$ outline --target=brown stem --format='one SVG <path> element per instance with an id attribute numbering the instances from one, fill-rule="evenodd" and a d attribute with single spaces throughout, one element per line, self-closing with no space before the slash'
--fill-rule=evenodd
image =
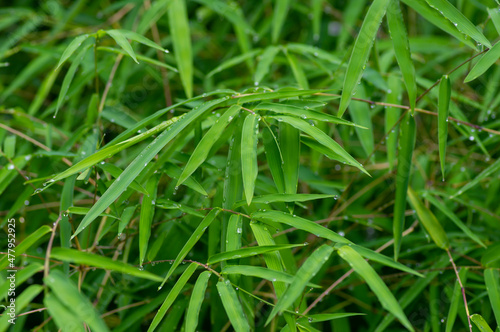
<path id="1" fill-rule="evenodd" d="M 470 332 L 472 332 L 472 325 L 471 323 L 469 310 L 466 297 L 465 290 L 465 289 L 461 281 L 458 270 L 453 259 L 449 249 L 446 249 L 447 254 L 455 272 L 459 285 L 460 285 L 464 303 L 465 308 L 468 320 L 469 328 Z"/>

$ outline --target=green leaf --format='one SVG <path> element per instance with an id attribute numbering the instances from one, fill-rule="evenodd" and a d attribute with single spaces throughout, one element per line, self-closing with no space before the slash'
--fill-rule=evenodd
<path id="1" fill-rule="evenodd" d="M 16 293 L 15 296 L 9 295 L 11 301 L 15 298 L 14 307 L 15 312 L 18 316 L 22 312 L 24 308 L 33 303 L 33 301 L 40 293 L 44 288 L 40 285 L 31 285 L 19 294 L 19 290 L 12 291 L 10 292 Z M 6 313 L 8 312 L 10 313 L 12 309 L 3 306 L 5 310 L 0 318 L 0 331 L 15 330 L 11 327 L 16 323 L 17 317 L 13 319 L 15 320 L 13 325 L 11 322 L 12 317 Z M 6 279 L 10 281 L 12 279 Z M 21 324 L 18 321 L 17 324 Z M 12 302 L 8 303 L 11 304 Z"/>
<path id="2" fill-rule="evenodd" d="M 252 214 L 251 216 L 253 220 L 258 220 L 264 222 L 276 222 L 286 224 L 290 226 L 310 233 L 323 238 L 330 240 L 334 242 L 343 243 L 350 243 L 350 241 L 340 235 L 325 227 L 306 219 L 297 216 L 282 212 L 274 211 L 260 211 Z"/>
<path id="3" fill-rule="evenodd" d="M 182 183 L 186 186 L 194 190 L 204 196 L 208 196 L 208 194 L 202 186 L 193 177 L 189 177 Z M 166 163 L 164 166 L 165 170 L 165 173 L 170 177 L 176 180 L 178 180 L 179 179 L 181 175 L 183 170 L 179 167 L 175 165 L 170 163 Z"/>
<path id="4" fill-rule="evenodd" d="M 195 332 L 198 324 L 201 306 L 204 300 L 205 296 L 205 292 L 211 275 L 211 271 L 205 271 L 200 274 L 197 280 L 193 289 L 189 304 L 186 315 L 185 322 L 185 332 Z"/>
<path id="5" fill-rule="evenodd" d="M 444 182 L 444 176 L 445 172 L 444 169 L 445 165 L 446 151 L 448 131 L 448 122 L 449 106 L 451 94 L 450 82 L 448 76 L 449 75 L 443 75 L 440 82 L 439 87 L 438 112 L 438 136 L 439 150 L 441 169 L 443 180 Z"/>
<path id="6" fill-rule="evenodd" d="M 447 250 L 449 249 L 449 241 L 446 233 L 437 219 L 434 215 L 423 203 L 411 187 L 408 187 L 408 199 L 413 208 L 416 212 L 420 222 L 425 228 L 437 246 L 442 249 Z"/>
<path id="7" fill-rule="evenodd" d="M 161 286 L 165 285 L 164 284 L 183 260 L 198 241 L 204 233 L 206 229 L 215 219 L 220 212 L 220 209 L 212 209 L 200 223 L 196 229 L 193 232 L 177 256 L 164 279 Z"/>
<path id="8" fill-rule="evenodd" d="M 215 74 L 232 67 L 242 63 L 247 60 L 253 58 L 262 51 L 260 50 L 262 49 L 255 49 L 251 51 L 231 58 L 226 61 L 223 62 L 207 74 L 206 77 L 208 78 L 214 75 Z"/>
<path id="9" fill-rule="evenodd" d="M 72 237 L 73 238 L 84 229 L 101 213 L 115 201 L 127 188 L 134 179 L 140 174 L 143 169 L 156 155 L 164 146 L 177 136 L 178 133 L 204 113 L 227 99 L 221 98 L 204 103 L 188 113 L 166 130 L 156 137 L 154 141 L 143 150 L 122 173 L 121 177 L 116 180 L 93 206 L 89 212 L 82 221 L 75 232 Z"/>
<path id="10" fill-rule="evenodd" d="M 267 194 L 269 195 L 255 196 L 252 201 L 254 203 L 264 203 L 266 204 L 278 202 L 302 202 L 319 199 L 332 198 L 336 197 L 336 195 L 318 194 Z M 246 201 L 242 200 L 235 203 L 233 208 L 241 207 Z"/>
<path id="11" fill-rule="evenodd" d="M 232 286 L 229 280 L 219 281 L 217 284 L 217 289 L 219 293 L 220 298 L 231 323 L 233 327 L 236 332 L 243 332 L 250 331 L 250 327 L 236 292 Z"/>
<path id="12" fill-rule="evenodd" d="M 363 102 L 353 102 L 350 107 L 350 115 L 353 121 L 356 125 L 356 133 L 359 139 L 367 157 L 371 155 L 374 149 L 373 125 L 372 122 L 370 108 L 368 104 Z M 359 84 L 358 88 L 355 95 L 356 98 L 366 99 L 367 97 L 365 89 L 364 84 Z"/>
<path id="13" fill-rule="evenodd" d="M 19 244 L 15 248 L 15 255 L 18 257 L 24 253 L 39 240 L 48 233 L 53 230 L 47 225 L 43 225 L 35 231 L 29 235 Z M 0 270 L 5 269 L 9 264 L 8 255 L 4 255 L 0 260 Z"/>
<path id="14" fill-rule="evenodd" d="M 317 127 L 311 125 L 304 120 L 291 117 L 287 116 L 281 116 L 277 118 L 289 124 L 293 127 L 298 129 L 306 133 L 312 137 L 321 144 L 340 156 L 344 159 L 346 163 L 357 168 L 369 176 L 369 173 L 364 169 L 362 165 L 358 162 L 342 148 L 339 144 Z M 287 149 L 292 149 L 288 144 Z M 295 192 L 286 192 L 289 193 L 296 193 Z M 284 160 L 286 165 L 287 160 Z"/>
<path id="15" fill-rule="evenodd" d="M 290 5 L 290 0 L 276 0 L 275 5 L 273 9 L 272 30 L 272 42 L 275 43 L 277 42 L 284 23 L 285 23 L 286 18 Z"/>
<path id="16" fill-rule="evenodd" d="M 123 170 L 116 166 L 116 165 L 109 163 L 101 162 L 96 165 L 104 171 L 108 173 L 116 179 L 116 178 L 120 177 L 123 171 Z M 135 180 L 130 184 L 130 188 L 145 195 L 146 195 L 150 194 Z"/>
<path id="17" fill-rule="evenodd" d="M 148 179 L 146 186 L 146 190 L 150 193 L 147 195 L 143 195 L 139 223 L 139 251 L 140 265 L 142 266 L 145 258 L 151 234 L 152 223 L 155 211 L 155 201 L 157 196 L 157 192 L 159 177 L 154 175 Z"/>
<path id="18" fill-rule="evenodd" d="M 288 194 L 295 194 L 297 190 L 300 159 L 300 132 L 293 124 L 285 123 L 287 121 L 279 123 L 279 143 L 283 161 L 282 167 L 284 176 L 285 192 Z"/>
<path id="19" fill-rule="evenodd" d="M 53 248 L 51 252 L 51 258 L 60 260 L 104 269 L 122 273 L 141 278 L 148 279 L 153 281 L 160 282 L 163 280 L 161 277 L 146 271 L 141 270 L 138 268 L 120 261 L 114 260 L 107 257 L 80 251 L 74 249 L 60 248 Z"/>
<path id="20" fill-rule="evenodd" d="M 346 245 L 338 246 L 338 252 L 341 258 L 348 262 L 357 274 L 364 279 L 370 288 L 375 294 L 381 303 L 383 307 L 397 317 L 404 326 L 410 331 L 415 331 L 400 306 L 398 302 L 380 277 L 370 265 L 353 249 L 349 246 Z"/>
<path id="21" fill-rule="evenodd" d="M 500 326 L 500 272 L 496 269 L 489 268 L 484 270 L 484 277 L 486 288 L 493 312 L 498 326 Z"/>
<path id="22" fill-rule="evenodd" d="M 44 298 L 44 303 L 49 313 L 54 320 L 58 328 L 63 332 L 85 332 L 84 323 L 77 314 L 73 312 L 70 308 L 65 306 L 55 295 L 51 294 L 47 294 Z"/>
<path id="23" fill-rule="evenodd" d="M 345 77 L 340 105 L 339 107 L 338 116 L 342 117 L 350 102 L 353 94 L 357 85 L 360 80 L 367 62 L 370 52 L 372 46 L 383 17 L 384 16 L 388 5 L 391 0 L 374 0 L 370 6 L 367 13 L 355 42 L 349 62 Z"/>
<path id="24" fill-rule="evenodd" d="M 241 109 L 241 106 L 237 105 L 233 105 L 225 112 L 221 116 L 207 132 L 203 137 L 194 150 L 177 182 L 176 186 L 181 185 L 190 175 L 194 173 L 199 166 L 205 161 L 211 148 L 220 137 L 226 127 L 237 115 Z"/>
<path id="25" fill-rule="evenodd" d="M 500 158 L 494 162 L 494 163 L 489 166 L 479 174 L 472 180 L 464 186 L 461 188 L 453 195 L 449 198 L 453 198 L 458 196 L 462 194 L 466 191 L 475 186 L 481 181 L 486 178 L 491 174 L 494 173 L 500 169 Z"/>
<path id="26" fill-rule="evenodd" d="M 399 150 L 396 180 L 396 194 L 394 208 L 393 225 L 394 247 L 394 256 L 396 261 L 398 258 L 401 245 L 401 239 L 405 220 L 406 200 L 408 184 L 411 171 L 412 159 L 413 151 L 415 146 L 416 132 L 415 120 L 408 111 L 400 126 Z"/>
<path id="27" fill-rule="evenodd" d="M 332 313 L 330 314 L 321 314 L 307 315 L 307 317 L 303 317 L 299 319 L 298 318 L 298 322 L 303 323 L 315 323 L 327 321 L 344 318 L 348 317 L 366 315 L 363 313 Z"/>
<path id="28" fill-rule="evenodd" d="M 137 60 L 135 53 L 130 44 L 122 33 L 121 30 L 107 30 L 106 33 L 115 40 L 118 45 L 137 63 L 139 63 Z"/>
<path id="29" fill-rule="evenodd" d="M 498 9 L 499 8 L 487 8 L 487 10 L 498 34 L 500 34 L 500 13 Z"/>
<path id="30" fill-rule="evenodd" d="M 234 259 L 237 259 L 245 257 L 249 257 L 253 256 L 281 250 L 290 248 L 301 247 L 305 244 L 290 244 L 288 245 L 273 245 L 265 246 L 249 247 L 236 250 L 228 251 L 213 255 L 208 259 L 207 264 L 212 265 L 218 262 Z"/>
<path id="31" fill-rule="evenodd" d="M 162 305 L 156 314 L 151 324 L 148 329 L 148 332 L 154 331 L 158 326 L 168 310 L 176 299 L 190 278 L 199 265 L 195 263 L 191 263 L 184 272 L 179 278 L 166 297 Z M 160 285 L 159 290 L 163 287 Z"/>
<path id="32" fill-rule="evenodd" d="M 66 211 L 69 213 L 79 215 L 86 215 L 90 210 L 90 208 L 82 207 L 77 207 L 71 206 L 66 209 Z M 107 217 L 109 218 L 118 219 L 117 216 L 110 214 L 104 213 L 102 213 L 98 216 L 103 217 Z"/>
<path id="33" fill-rule="evenodd" d="M 254 77 L 255 85 L 259 85 L 266 75 L 270 72 L 270 68 L 273 61 L 275 57 L 280 50 L 280 48 L 273 46 L 268 46 L 261 55 L 258 63 L 256 68 Z"/>
<path id="34" fill-rule="evenodd" d="M 174 53 L 184 90 L 187 98 L 191 98 L 193 94 L 193 62 L 190 31 L 186 6 L 186 2 L 183 0 L 173 0 L 168 11 L 169 24 Z"/>
<path id="35" fill-rule="evenodd" d="M 156 66 L 165 68 L 169 70 L 177 73 L 178 69 L 172 66 L 146 56 L 138 54 L 136 54 L 136 58 L 139 60 Z M 124 50 L 116 48 L 104 46 L 100 46 L 96 48 L 98 49 L 96 50 L 101 51 L 112 53 L 127 55 L 127 54 Z"/>
<path id="36" fill-rule="evenodd" d="M 500 58 L 500 42 L 497 42 L 494 46 L 485 53 L 474 66 L 464 80 L 464 82 L 469 82 L 477 78 L 486 72 L 490 67 L 494 65 L 496 61 Z"/>
<path id="37" fill-rule="evenodd" d="M 242 130 L 241 155 L 241 167 L 244 191 L 247 203 L 247 206 L 251 204 L 254 192 L 255 183 L 258 173 L 257 152 L 258 130 L 260 117 L 256 114 L 250 114 L 245 119 Z"/>
<path id="38" fill-rule="evenodd" d="M 264 102 L 254 107 L 254 110 L 263 110 L 272 112 L 293 115 L 305 119 L 315 120 L 351 126 L 356 126 L 355 124 L 349 121 L 322 112 L 311 110 L 308 106 L 302 107 L 287 104 L 279 103 L 272 103 Z"/>
<path id="39" fill-rule="evenodd" d="M 484 45 L 489 48 L 491 48 L 491 44 L 487 38 L 483 35 L 475 25 L 468 20 L 466 16 L 455 7 L 447 0 L 426 0 L 428 4 L 436 10 L 442 15 L 453 23 L 457 29 L 466 35 L 469 36 L 477 42 Z"/>
<path id="40" fill-rule="evenodd" d="M 51 290 L 61 303 L 72 312 L 79 317 L 79 319 L 89 325 L 92 330 L 97 332 L 104 331 L 109 331 L 106 325 L 94 307 L 86 296 L 79 291 L 77 287 L 63 272 L 56 270 L 52 270 L 48 276 L 44 278 L 45 285 L 48 285 Z M 79 253 L 77 250 L 54 248 L 54 249 L 69 250 Z"/>
<path id="41" fill-rule="evenodd" d="M 227 266 L 221 271 L 221 274 L 226 274 L 230 275 L 234 274 L 247 276 L 251 276 L 260 278 L 275 282 L 282 282 L 290 284 L 294 280 L 294 276 L 282 271 L 277 271 L 262 267 L 257 266 L 241 265 L 233 265 Z M 320 286 L 311 283 L 307 283 L 307 286 L 312 287 L 319 288 Z"/>
<path id="42" fill-rule="evenodd" d="M 387 12 L 387 20 L 390 34 L 394 48 L 394 52 L 406 86 L 411 111 L 413 115 L 416 103 L 416 96 L 417 90 L 414 65 L 411 56 L 409 45 L 408 37 L 403 17 L 400 6 L 400 0 L 391 0 Z"/>
<path id="43" fill-rule="evenodd" d="M 147 38 L 133 31 L 121 29 L 115 29 L 111 30 L 107 30 L 108 35 L 110 31 L 112 31 L 116 32 L 129 39 L 140 43 L 163 52 L 168 53 L 168 50 L 165 49 L 159 45 Z"/>
<path id="44" fill-rule="evenodd" d="M 471 239 L 486 249 L 486 245 L 480 240 L 478 236 L 473 233 L 446 205 L 431 195 L 424 193 L 422 196 L 443 213 L 458 227 Z"/>
<path id="45" fill-rule="evenodd" d="M 283 160 L 281 152 L 276 137 L 269 126 L 265 126 L 262 132 L 262 136 L 266 158 L 269 166 L 270 171 L 277 189 L 279 193 L 285 193 L 285 183 L 282 165 L 283 165 Z"/>
<path id="46" fill-rule="evenodd" d="M 291 43 L 286 46 L 287 50 L 292 51 L 299 54 L 303 54 L 308 53 L 308 54 L 330 63 L 340 65 L 342 61 L 330 52 L 328 52 L 320 48 L 311 46 L 310 45 L 294 43 Z"/>
<path id="47" fill-rule="evenodd" d="M 85 34 L 80 36 L 79 36 L 72 40 L 68 46 L 66 48 L 61 56 L 61 57 L 56 67 L 56 71 L 64 62 L 66 62 L 69 57 L 73 54 L 90 35 L 89 34 Z"/>
<path id="48" fill-rule="evenodd" d="M 302 89 L 309 89 L 309 84 L 306 76 L 303 69 L 297 61 L 296 57 L 292 54 L 285 50 L 285 53 L 287 58 L 293 74 L 297 82 L 299 87 Z"/>
<path id="49" fill-rule="evenodd" d="M 470 317 L 478 329 L 482 332 L 493 332 L 493 331 L 489 326 L 482 316 L 478 314 L 474 314 Z"/>
<path id="50" fill-rule="evenodd" d="M 278 301 L 276 305 L 273 309 L 266 322 L 266 325 L 273 319 L 276 314 L 293 305 L 294 301 L 301 295 L 308 282 L 313 278 L 329 258 L 333 251 L 332 247 L 325 244 L 320 247 L 311 254 L 296 273 L 292 282 L 283 295 Z"/>

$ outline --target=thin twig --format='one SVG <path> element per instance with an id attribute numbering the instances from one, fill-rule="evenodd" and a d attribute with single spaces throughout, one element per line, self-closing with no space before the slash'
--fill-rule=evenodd
<path id="1" fill-rule="evenodd" d="M 464 303 L 465 308 L 468 321 L 469 327 L 470 332 L 472 332 L 472 325 L 471 323 L 469 310 L 464 287 L 461 281 L 458 270 L 453 259 L 449 249 L 446 250 L 446 251 L 449 257 L 449 259 L 452 265 L 456 275 L 459 285 L 460 285 Z"/>
<path id="2" fill-rule="evenodd" d="M 52 228 L 52 232 L 47 248 L 44 266 L 44 277 L 48 277 L 49 273 L 49 264 L 51 251 L 56 231 L 58 224 L 61 219 L 61 215 L 60 213 L 57 219 L 54 223 Z"/>

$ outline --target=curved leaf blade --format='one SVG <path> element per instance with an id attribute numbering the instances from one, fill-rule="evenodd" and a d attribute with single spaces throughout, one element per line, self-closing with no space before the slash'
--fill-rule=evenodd
<path id="1" fill-rule="evenodd" d="M 193 289 L 189 304 L 186 315 L 185 324 L 185 332 L 195 332 L 198 324 L 199 317 L 201 306 L 204 300 L 205 294 L 206 289 L 211 275 L 211 271 L 205 271 L 200 274 L 197 280 Z"/>
<path id="2" fill-rule="evenodd" d="M 241 165 L 243 184 L 247 205 L 251 204 L 254 193 L 255 183 L 258 173 L 257 152 L 258 130 L 260 117 L 255 114 L 250 114 L 245 118 L 242 129 L 241 156 Z"/>
<path id="3" fill-rule="evenodd" d="M 107 30 L 106 33 L 107 34 L 114 39 L 119 46 L 138 64 L 140 62 L 138 62 L 134 51 L 127 39 L 125 37 L 120 30 Z"/>
<path id="4" fill-rule="evenodd" d="M 496 61 L 500 58 L 500 42 L 497 42 L 494 46 L 485 53 L 474 66 L 464 80 L 464 82 L 469 82 L 477 78 L 487 71 L 490 67 L 494 65 Z"/>
<path id="5" fill-rule="evenodd" d="M 304 246 L 304 244 L 291 244 L 289 245 L 271 245 L 265 246 L 249 247 L 236 250 L 228 251 L 213 255 L 208 259 L 207 264 L 210 265 L 223 261 L 242 258 L 247 257 L 256 256 L 254 255 L 264 254 L 285 249 L 293 248 L 298 247 Z"/>
<path id="6" fill-rule="evenodd" d="M 73 54 L 90 35 L 89 34 L 85 34 L 80 36 L 79 36 L 74 39 L 70 43 L 63 52 L 57 66 L 56 65 L 56 70 Z"/>
<path id="7" fill-rule="evenodd" d="M 229 280 L 224 281 L 219 281 L 217 284 L 217 289 L 223 305 L 232 325 L 236 332 L 250 332 L 250 327 L 236 292 L 232 286 Z"/>
<path id="8" fill-rule="evenodd" d="M 446 150 L 448 131 L 448 121 L 449 107 L 451 94 L 451 90 L 450 83 L 448 75 L 443 75 L 440 82 L 439 87 L 438 112 L 438 136 L 439 152 L 441 168 L 442 176 L 444 182 L 444 171 L 446 154 Z"/>

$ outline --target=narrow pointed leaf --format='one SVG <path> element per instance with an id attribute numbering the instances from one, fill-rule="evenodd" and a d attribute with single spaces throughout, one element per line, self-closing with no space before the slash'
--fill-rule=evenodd
<path id="1" fill-rule="evenodd" d="M 367 157 L 371 155 L 374 149 L 373 127 L 370 109 L 369 104 L 362 102 L 353 102 L 350 107 L 350 115 L 353 121 L 356 125 L 355 131 L 359 139 Z M 365 89 L 364 84 L 359 84 L 358 88 L 356 92 L 355 97 L 365 99 L 367 98 Z"/>
<path id="2" fill-rule="evenodd" d="M 260 61 L 258 62 L 254 77 L 255 85 L 259 85 L 267 74 L 270 72 L 271 65 L 275 57 L 280 50 L 277 46 L 268 46 L 260 56 Z"/>
<path id="3" fill-rule="evenodd" d="M 490 269 L 485 269 L 484 273 L 484 277 L 486 288 L 493 312 L 498 326 L 500 326 L 500 272 L 496 269 L 488 268 Z"/>
<path id="4" fill-rule="evenodd" d="M 449 106 L 451 94 L 450 82 L 448 76 L 449 75 L 444 75 L 441 79 L 439 86 L 438 113 L 438 136 L 439 152 L 441 168 L 442 175 L 443 181 L 445 172 L 444 173 L 446 155 L 446 151 L 448 131 L 448 122 Z"/>
<path id="5" fill-rule="evenodd" d="M 224 281 L 219 281 L 217 284 L 217 289 L 223 305 L 231 323 L 233 328 L 237 332 L 250 332 L 250 327 L 236 292 L 229 281 L 228 279 Z"/>
<path id="6" fill-rule="evenodd" d="M 449 248 L 449 241 L 446 233 L 437 219 L 434 215 L 423 203 L 411 187 L 408 187 L 408 199 L 413 208 L 416 212 L 420 223 L 424 226 L 428 233 L 439 248 L 446 250 Z"/>
<path id="7" fill-rule="evenodd" d="M 309 84 L 306 76 L 301 66 L 298 62 L 295 56 L 287 51 L 285 51 L 286 56 L 288 60 L 289 64 L 296 81 L 297 81 L 298 85 L 301 89 L 309 89 Z"/>
<path id="8" fill-rule="evenodd" d="M 66 209 L 66 211 L 69 213 L 77 215 L 86 215 L 90 210 L 90 208 L 82 207 L 77 207 L 71 206 Z M 109 218 L 118 219 L 118 217 L 114 215 L 106 213 L 102 213 L 98 216 L 103 217 L 105 217 L 104 216 Z"/>
<path id="9" fill-rule="evenodd" d="M 225 100 L 227 98 L 221 98 L 204 103 L 197 107 L 182 117 L 182 119 L 174 123 L 168 130 L 164 130 L 161 134 L 156 137 L 154 141 L 143 150 L 122 173 L 121 177 L 117 179 L 94 205 L 82 221 L 75 232 L 73 238 L 94 220 L 101 213 L 109 206 L 122 194 L 133 180 L 140 174 L 143 169 L 145 164 L 149 163 L 164 146 L 177 136 L 177 134 L 189 124 L 195 120 L 205 112 Z"/>
<path id="10" fill-rule="evenodd" d="M 44 296 L 44 304 L 54 321 L 57 327 L 63 332 L 85 332 L 84 326 L 84 322 L 72 311 L 67 307 L 53 294 L 48 294 Z"/>
<path id="11" fill-rule="evenodd" d="M 390 34 L 394 48 L 395 55 L 405 83 L 408 95 L 408 97 L 412 114 L 414 113 L 416 102 L 416 96 L 417 90 L 414 65 L 411 56 L 406 28 L 400 6 L 400 0 L 391 0 L 387 13 L 387 20 Z"/>
<path id="12" fill-rule="evenodd" d="M 56 67 L 56 70 L 74 53 L 89 36 L 88 34 L 84 34 L 84 35 L 79 36 L 74 39 L 70 43 L 64 51 Z"/>
<path id="13" fill-rule="evenodd" d="M 498 9 L 499 8 L 487 8 L 487 10 L 498 34 L 500 34 L 500 13 Z"/>
<path id="14" fill-rule="evenodd" d="M 118 45 L 137 63 L 139 63 L 137 60 L 135 53 L 133 49 L 130 44 L 120 30 L 110 30 L 106 31 L 106 33 L 115 40 Z"/>
<path id="15" fill-rule="evenodd" d="M 259 49 L 255 49 L 253 50 L 248 52 L 231 58 L 226 61 L 223 62 L 215 68 L 209 72 L 206 76 L 208 78 L 222 71 L 242 63 L 247 60 L 253 58 L 263 50 Z"/>
<path id="16" fill-rule="evenodd" d="M 179 278 L 166 297 L 162 305 L 156 314 L 151 324 L 148 329 L 148 332 L 154 331 L 158 326 L 170 307 L 179 295 L 190 278 L 199 265 L 195 263 L 191 263 Z M 158 288 L 161 289 L 162 285 Z"/>
<path id="17" fill-rule="evenodd" d="M 113 164 L 109 163 L 105 163 L 101 162 L 96 165 L 104 171 L 108 173 L 116 179 L 116 178 L 120 177 L 123 170 Z M 130 188 L 145 195 L 149 195 L 145 188 L 140 185 L 135 179 L 130 185 Z"/>
<path id="18" fill-rule="evenodd" d="M 272 32 L 272 43 L 276 43 L 278 39 L 284 23 L 285 23 L 287 14 L 290 6 L 290 0 L 276 0 L 275 5 L 273 9 Z"/>
<path id="19" fill-rule="evenodd" d="M 282 282 L 290 284 L 294 280 L 294 276 L 289 274 L 285 272 L 272 270 L 267 268 L 257 266 L 239 265 L 233 265 L 231 266 L 226 266 L 221 272 L 222 275 L 226 274 L 230 275 L 235 274 L 247 276 L 252 276 L 264 279 L 275 282 Z M 320 286 L 311 283 L 307 283 L 307 286 L 312 287 L 319 288 Z"/>
<path id="20" fill-rule="evenodd" d="M 372 46 L 383 17 L 384 16 L 388 5 L 391 0 L 374 0 L 370 6 L 367 13 L 355 42 L 354 47 L 349 62 L 345 77 L 340 105 L 339 107 L 338 116 L 342 117 L 350 102 L 353 94 L 357 85 L 360 80 L 367 62 L 370 52 Z"/>
<path id="21" fill-rule="evenodd" d="M 494 65 L 496 61 L 500 58 L 500 42 L 497 42 L 494 46 L 485 53 L 474 66 L 464 80 L 464 82 L 469 82 L 477 78 L 486 72 L 490 67 Z"/>
<path id="22" fill-rule="evenodd" d="M 208 196 L 208 194 L 204 188 L 200 185 L 198 181 L 192 177 L 189 177 L 182 183 L 186 186 L 194 190 L 204 196 Z M 166 163 L 164 166 L 165 170 L 165 173 L 170 177 L 176 180 L 178 180 L 180 177 L 183 171 L 181 168 L 175 165 L 170 163 Z"/>
<path id="23" fill-rule="evenodd" d="M 254 196 L 252 203 L 264 203 L 266 204 L 278 202 L 303 202 L 307 201 L 320 199 L 331 198 L 335 197 L 337 195 L 319 194 L 268 194 L 270 195 Z M 242 206 L 245 202 L 242 200 L 235 203 L 234 208 Z"/>
<path id="24" fill-rule="evenodd" d="M 477 314 L 474 314 L 470 317 L 472 321 L 481 332 L 493 332 L 493 331 L 489 326 L 486 321 L 481 315 Z"/>
<path id="25" fill-rule="evenodd" d="M 190 175 L 194 173 L 199 166 L 205 161 L 212 146 L 219 139 L 227 125 L 235 118 L 242 107 L 238 105 L 233 105 L 225 112 L 221 116 L 203 137 L 194 150 L 177 182 L 177 186 L 181 185 Z"/>
<path id="26" fill-rule="evenodd" d="M 212 256 L 208 259 L 207 264 L 211 265 L 219 262 L 233 259 L 237 259 L 245 257 L 249 257 L 261 254 L 263 254 L 275 251 L 292 248 L 304 246 L 304 244 L 290 244 L 288 245 L 275 245 L 263 246 L 249 247 L 236 250 L 223 252 Z"/>
<path id="27" fill-rule="evenodd" d="M 142 200 L 140 216 L 139 223 L 139 251 L 140 265 L 142 265 L 144 261 L 149 243 L 151 232 L 152 223 L 155 211 L 155 201 L 157 196 L 157 192 L 159 177 L 155 175 L 148 179 L 146 186 L 146 190 L 147 190 L 149 194 L 143 196 Z"/>
<path id="28" fill-rule="evenodd" d="M 292 124 L 281 122 L 279 124 L 279 143 L 283 161 L 282 167 L 284 176 L 285 192 L 288 194 L 295 194 L 297 190 L 300 159 L 300 131 Z"/>
<path id="29" fill-rule="evenodd" d="M 49 226 L 43 225 L 35 231 L 26 237 L 21 243 L 17 245 L 15 249 L 15 253 L 17 257 L 21 256 L 28 249 L 32 246 L 45 235 L 53 230 Z M 4 255 L 0 260 L 0 270 L 5 269 L 9 264 L 8 255 Z"/>
<path id="30" fill-rule="evenodd" d="M 206 229 L 215 219 L 220 212 L 220 209 L 212 209 L 207 215 L 199 224 L 181 250 L 172 264 L 169 270 L 162 283 L 162 286 L 168 279 L 194 246 L 198 241 L 204 233 Z"/>
<path id="31" fill-rule="evenodd" d="M 398 258 L 401 245 L 401 238 L 404 227 L 406 204 L 407 189 L 411 170 L 413 150 L 414 150 L 416 135 L 415 119 L 408 112 L 400 125 L 399 149 L 396 182 L 396 194 L 394 208 L 393 225 L 394 247 L 394 256 L 396 261 Z"/>
<path id="32" fill-rule="evenodd" d="M 258 174 L 257 153 L 258 129 L 260 117 L 255 114 L 250 114 L 245 119 L 242 131 L 241 154 L 241 163 L 243 184 L 246 200 L 248 205 L 251 204 L 254 192 L 255 182 Z"/>
<path id="33" fill-rule="evenodd" d="M 160 282 L 163 280 L 161 277 L 147 271 L 138 270 L 138 268 L 120 261 L 114 260 L 107 257 L 89 253 L 67 248 L 54 248 L 51 252 L 51 258 L 73 263 L 90 266 L 127 274 L 132 276 Z"/>
<path id="34" fill-rule="evenodd" d="M 178 73 L 178 69 L 170 65 L 151 58 L 143 55 L 137 54 L 136 53 L 136 58 L 139 60 L 156 66 L 165 68 L 171 71 Z M 109 47 L 105 46 L 100 46 L 96 48 L 98 51 L 102 51 L 111 53 L 127 55 L 125 51 L 120 48 Z"/>
<path id="35" fill-rule="evenodd" d="M 262 132 L 262 136 L 266 157 L 269 167 L 272 176 L 277 189 L 279 193 L 285 193 L 285 183 L 282 165 L 283 165 L 283 160 L 281 152 L 276 137 L 272 131 L 272 129 L 267 126 L 265 126 Z"/>
<path id="36" fill-rule="evenodd" d="M 346 163 L 359 169 L 366 174 L 369 175 L 369 173 L 364 169 L 362 165 L 358 162 L 349 154 L 335 141 L 321 130 L 314 126 L 312 126 L 304 120 L 291 117 L 287 116 L 280 116 L 279 119 L 302 131 L 306 133 L 312 137 L 321 144 L 323 145 L 346 160 Z M 286 165 L 286 159 L 285 162 Z"/>
<path id="37" fill-rule="evenodd" d="M 307 317 L 303 317 L 297 320 L 300 322 L 303 323 L 309 322 L 307 323 L 315 323 L 333 320 L 338 319 L 355 316 L 359 316 L 366 315 L 363 313 L 334 313 L 330 314 L 321 314 L 307 315 Z"/>
<path id="38" fill-rule="evenodd" d="M 79 291 L 77 287 L 63 272 L 56 270 L 52 270 L 48 276 L 43 279 L 45 283 L 57 297 L 60 301 L 83 321 L 88 324 L 93 331 L 109 331 L 106 325 L 94 307 L 86 296 Z M 72 251 L 78 252 L 76 249 Z"/>
<path id="39" fill-rule="evenodd" d="M 463 14 L 447 0 L 426 0 L 430 6 L 434 8 L 455 25 L 457 29 L 477 42 L 486 46 L 490 48 L 491 44 L 487 38 L 482 34 L 474 24 L 470 22 L 468 18 Z"/>
<path id="40" fill-rule="evenodd" d="M 384 308 L 390 312 L 399 319 L 402 324 L 410 331 L 414 331 L 414 329 L 392 293 L 372 267 L 353 249 L 350 247 L 345 245 L 338 248 L 338 252 L 341 258 L 345 260 L 357 273 L 360 277 L 364 279 L 372 291 L 373 291 Z"/>
<path id="41" fill-rule="evenodd" d="M 500 168 L 500 158 L 499 157 L 494 163 L 489 166 L 479 174 L 472 180 L 464 186 L 458 190 L 455 194 L 450 197 L 453 198 L 462 194 L 471 188 L 475 186 L 484 179 L 488 177 L 491 174 L 497 172 Z"/>
<path id="42" fill-rule="evenodd" d="M 168 12 L 169 23 L 174 53 L 184 90 L 187 98 L 191 98 L 193 94 L 193 62 L 190 29 L 186 6 L 186 2 L 183 0 L 173 0 L 170 5 Z"/>
<path id="43" fill-rule="evenodd" d="M 159 45 L 147 38 L 133 31 L 121 29 L 114 29 L 116 30 L 111 30 L 117 32 L 129 39 L 140 43 L 163 52 L 168 53 L 168 50 L 165 49 Z M 106 32 L 109 33 L 110 29 Z"/>
<path id="44" fill-rule="evenodd" d="M 278 301 L 276 305 L 273 309 L 267 320 L 266 325 L 271 321 L 278 312 L 281 312 L 293 305 L 294 301 L 301 295 L 308 282 L 312 279 L 321 268 L 328 260 L 333 251 L 332 247 L 325 244 L 320 247 L 311 254 L 296 273 L 292 282 L 283 295 Z"/>
<path id="45" fill-rule="evenodd" d="M 211 271 L 205 271 L 200 274 L 197 280 L 193 289 L 189 304 L 186 315 L 185 324 L 185 332 L 195 332 L 198 324 L 201 306 L 204 300 L 205 296 L 206 289 L 211 275 Z"/>

